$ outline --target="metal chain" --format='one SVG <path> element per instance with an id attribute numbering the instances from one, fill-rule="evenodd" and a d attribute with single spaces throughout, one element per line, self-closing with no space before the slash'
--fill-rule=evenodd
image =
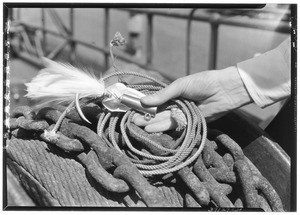
<path id="1" fill-rule="evenodd" d="M 226 135 L 219 132 L 210 130 L 209 133 L 209 138 L 215 141 L 201 140 L 207 142 L 204 146 L 203 150 L 198 148 L 193 148 L 191 155 L 185 162 L 192 162 L 194 156 L 196 162 L 192 165 L 192 169 L 186 166 L 183 162 L 173 168 L 177 168 L 177 174 L 173 175 L 169 173 L 171 169 L 163 169 L 167 177 L 159 180 L 166 180 L 170 176 L 175 179 L 174 183 L 186 193 L 185 204 L 189 207 L 191 200 L 198 203 L 193 206 L 207 206 L 212 203 L 218 207 L 260 207 L 267 211 L 283 211 L 282 203 L 278 195 L 272 186 L 246 158 L 238 144 L 236 143 Z M 52 142 L 58 147 L 67 152 L 75 152 L 79 153 L 77 159 L 85 166 L 87 170 L 103 188 L 114 193 L 126 193 L 130 188 L 127 184 L 131 184 L 135 190 L 142 194 L 142 198 L 146 205 L 151 206 L 159 205 L 155 199 L 161 199 L 158 201 L 163 201 L 159 193 L 143 179 L 139 176 L 139 173 L 130 162 L 127 156 L 123 156 L 112 144 L 107 147 L 104 139 L 109 136 L 108 131 L 110 129 L 119 130 L 116 124 L 121 116 L 121 114 L 112 114 L 110 118 L 109 126 L 102 131 L 102 139 L 86 127 L 72 123 L 69 119 L 64 119 L 58 133 L 60 138 L 58 142 Z M 43 139 L 41 133 L 41 128 L 52 129 L 55 124 L 47 125 L 56 122 L 62 113 L 52 108 L 45 108 L 34 114 L 29 107 L 18 107 L 12 115 L 16 118 L 11 119 L 14 123 L 12 130 L 13 139 L 21 140 L 38 138 Z M 120 146 L 122 136 L 116 136 L 117 132 L 110 134 Z M 224 156 L 216 152 L 220 144 L 226 152 L 221 152 Z M 142 164 L 147 164 L 158 165 L 148 160 L 143 160 Z M 131 197 L 127 196 L 123 198 L 127 204 L 132 205 L 129 200 Z M 97 117 L 103 120 L 107 114 L 103 112 Z M 180 177 L 184 183 L 177 184 L 176 177 Z M 187 135 L 183 132 L 179 138 L 181 140 L 185 139 Z M 150 194 L 144 193 L 145 188 L 152 190 Z M 199 140 L 200 136 L 197 129 L 198 134 L 193 140 Z M 114 173 L 110 175 L 110 170 L 114 167 Z M 195 114 L 202 114 L 196 109 Z M 140 180 L 144 181 L 139 187 Z M 88 147 L 94 149 L 89 152 Z M 128 117 L 123 124 L 126 125 Z M 191 107 L 196 107 L 192 102 Z M 200 146 L 199 141 L 195 146 Z M 263 195 L 258 194 L 258 189 Z M 124 167 L 130 165 L 129 169 Z M 198 155 L 198 151 L 203 152 Z M 162 205 L 167 205 L 166 201 Z M 191 192 L 193 196 L 188 195 Z M 13 146 L 12 142 L 9 147 Z"/>
<path id="2" fill-rule="evenodd" d="M 187 118 L 187 124 L 184 138 L 178 143 L 178 147 L 175 149 L 170 149 L 162 146 L 153 140 L 140 134 L 134 130 L 132 123 L 132 119 L 135 112 L 133 111 L 127 111 L 122 117 L 120 123 L 120 128 L 122 136 L 127 146 L 125 150 L 129 150 L 142 158 L 140 159 L 130 158 L 144 176 L 160 175 L 170 173 L 178 170 L 190 164 L 199 156 L 204 146 L 207 132 L 205 120 L 201 112 L 194 103 L 183 99 L 173 100 L 171 105 L 181 109 Z M 160 90 L 167 85 L 147 75 L 134 72 L 115 72 L 104 77 L 103 81 L 115 76 L 124 75 L 131 75 L 147 79 L 159 85 L 159 86 L 147 84 L 130 85 L 130 86 L 148 95 L 149 91 L 154 92 Z M 163 156 L 147 153 L 140 150 L 133 146 L 129 137 L 128 138 L 128 133 L 156 148 L 161 154 L 166 153 L 172 155 Z M 115 140 L 114 134 L 118 118 L 114 118 L 110 123 L 109 128 L 108 126 L 109 139 L 117 150 L 122 151 Z M 98 135 L 103 137 L 104 133 L 103 130 L 109 113 L 104 118 L 100 117 L 98 124 Z M 196 153 L 189 158 L 191 152 L 201 139 L 200 145 Z M 147 159 L 147 161 L 143 163 L 143 159 Z M 201 131 L 203 135 L 200 135 Z"/>
<path id="3" fill-rule="evenodd" d="M 114 193 L 131 193 L 132 187 L 146 205 L 159 207 L 169 205 L 160 190 L 150 184 L 150 181 L 162 182 L 167 181 L 172 184 L 185 195 L 184 201 L 187 206 L 191 205 L 199 207 L 213 205 L 219 207 L 259 207 L 265 210 L 282 211 L 283 207 L 280 198 L 269 182 L 261 175 L 259 171 L 250 165 L 239 145 L 226 135 L 216 131 L 209 130 L 209 141 L 206 136 L 207 129 L 204 117 L 198 107 L 192 102 L 182 99 L 176 99 L 161 107 L 161 109 L 180 108 L 187 118 L 187 127 L 180 133 L 176 133 L 173 138 L 165 134 L 149 134 L 132 123 L 132 118 L 135 112 L 131 110 L 124 114 L 120 113 L 116 114 L 105 111 L 99 112 L 89 108 L 84 111 L 90 111 L 89 116 L 99 119 L 95 129 L 97 133 L 83 125 L 79 125 L 66 118 L 62 121 L 57 140 L 46 140 L 42 133 L 44 129 L 51 130 L 62 113 L 52 108 L 43 108 L 36 114 L 28 107 L 19 107 L 12 113 L 11 126 L 11 139 L 41 139 L 60 148 L 67 153 L 74 152 L 77 160 L 83 164 L 87 170 L 103 188 Z M 105 80 L 118 74 L 127 75 L 137 75 L 152 81 L 157 85 L 129 85 L 147 94 L 155 92 L 166 86 L 145 75 L 131 72 L 118 72 L 105 77 Z M 131 196 L 124 196 L 124 201 L 128 206 L 132 205 Z M 216 151 L 221 143 L 223 156 Z M 177 183 L 178 177 L 182 183 Z M 72 114 L 66 116 L 72 118 Z M 78 121 L 78 117 L 74 116 Z M 148 180 L 143 175 L 147 176 Z"/>

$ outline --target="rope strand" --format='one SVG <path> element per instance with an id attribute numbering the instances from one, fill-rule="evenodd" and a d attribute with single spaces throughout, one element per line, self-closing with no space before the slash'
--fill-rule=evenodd
<path id="1" fill-rule="evenodd" d="M 135 111 L 130 110 L 123 114 L 113 115 L 108 112 L 100 116 L 97 128 L 98 135 L 103 137 L 105 134 L 104 130 L 108 128 L 108 137 L 104 137 L 107 141 L 111 141 L 109 145 L 126 154 L 144 176 L 160 175 L 174 172 L 190 164 L 199 156 L 203 149 L 207 134 L 207 129 L 205 119 L 203 115 L 197 106 L 193 102 L 180 98 L 169 102 L 163 107 L 166 109 L 170 109 L 174 107 L 181 109 L 185 115 L 187 120 L 187 126 L 180 136 L 175 142 L 175 145 L 171 148 L 166 148 L 153 140 L 140 134 L 133 129 L 132 124 L 132 119 Z M 124 75 L 130 75 L 144 78 L 153 82 L 153 84 L 141 84 L 129 85 L 129 87 L 136 89 L 146 94 L 151 94 L 167 86 L 168 85 L 147 75 L 134 72 L 119 72 L 112 73 L 104 77 L 103 81 L 115 76 Z M 150 146 L 150 145 L 163 152 L 168 155 L 162 156 L 151 154 L 146 150 L 140 150 L 133 145 L 129 133 Z M 115 133 L 118 121 L 119 122 L 121 134 L 126 146 L 122 146 L 115 140 Z M 108 121 L 109 119 L 109 126 L 105 127 Z M 197 151 L 192 155 L 194 148 Z"/>

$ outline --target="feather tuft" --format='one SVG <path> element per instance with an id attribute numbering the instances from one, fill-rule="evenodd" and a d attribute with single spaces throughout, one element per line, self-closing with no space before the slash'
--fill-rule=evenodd
<path id="1" fill-rule="evenodd" d="M 46 58 L 43 58 L 43 61 L 46 68 L 42 69 L 38 74 L 30 83 L 26 83 L 27 91 L 26 97 L 34 100 L 38 100 L 41 106 L 47 104 L 54 102 L 60 103 L 63 102 L 70 102 L 74 100 L 77 92 L 81 98 L 86 97 L 94 97 L 98 98 L 103 96 L 105 92 L 105 88 L 104 83 L 101 79 L 99 80 L 92 74 L 81 70 L 72 66 L 68 64 L 61 63 L 55 62 Z"/>

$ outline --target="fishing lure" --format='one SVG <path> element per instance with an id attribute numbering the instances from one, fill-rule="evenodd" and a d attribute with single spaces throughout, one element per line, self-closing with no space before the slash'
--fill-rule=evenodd
<path id="1" fill-rule="evenodd" d="M 101 99 L 104 106 L 111 112 L 125 112 L 130 109 L 134 109 L 139 112 L 145 114 L 145 119 L 149 120 L 156 115 L 157 107 L 145 107 L 141 104 L 140 99 L 144 94 L 134 89 L 130 88 L 119 82 L 107 87 L 105 85 L 103 78 L 97 79 L 95 75 L 87 71 L 81 70 L 69 64 L 59 63 L 46 58 L 42 58 L 45 68 L 40 71 L 36 77 L 29 83 L 25 84 L 28 93 L 24 96 L 33 100 L 38 100 L 37 108 L 43 106 L 48 105 L 53 102 L 58 103 L 68 103 L 69 105 L 61 116 L 53 130 L 47 133 L 50 138 L 55 136 L 56 131 L 65 115 L 74 105 L 81 118 L 88 123 L 91 123 L 84 115 L 80 107 L 79 99 L 84 98 Z M 113 62 L 113 67 L 117 72 L 118 68 L 115 64 L 115 59 L 112 48 L 115 46 L 120 46 L 124 45 L 126 41 L 118 31 L 110 42 L 110 52 Z M 120 76 L 118 80 L 122 80 Z"/>
<path id="2" fill-rule="evenodd" d="M 75 106 L 82 119 L 90 123 L 83 114 L 80 107 L 79 100 L 82 98 L 89 98 L 102 99 L 102 103 L 110 112 L 124 112 L 130 109 L 133 109 L 144 114 L 146 118 L 154 117 L 156 113 L 156 107 L 145 107 L 141 104 L 140 99 L 144 94 L 134 89 L 130 88 L 119 82 L 107 87 L 105 85 L 103 79 L 97 79 L 93 74 L 70 65 L 62 63 L 55 62 L 46 58 L 42 58 L 43 61 L 46 68 L 42 69 L 38 74 L 30 83 L 26 83 L 27 91 L 28 92 L 25 96 L 33 100 L 38 100 L 38 107 L 49 105 L 51 103 L 71 103 L 75 100 Z"/>

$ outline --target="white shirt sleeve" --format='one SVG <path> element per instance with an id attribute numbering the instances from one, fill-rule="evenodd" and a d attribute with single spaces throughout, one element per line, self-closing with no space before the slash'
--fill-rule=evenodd
<path id="1" fill-rule="evenodd" d="M 272 104 L 289 96 L 291 92 L 291 41 L 289 37 L 276 48 L 272 50 L 260 55 L 257 57 L 238 63 L 237 66 L 241 77 L 250 95 L 256 104 L 262 108 L 263 108 Z"/>

